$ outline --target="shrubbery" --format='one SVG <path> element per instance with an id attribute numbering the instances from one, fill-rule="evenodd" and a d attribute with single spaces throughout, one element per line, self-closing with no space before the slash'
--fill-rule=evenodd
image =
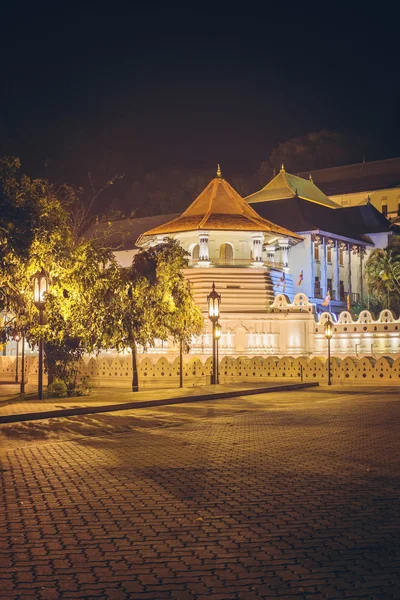
<path id="1" fill-rule="evenodd" d="M 72 397 L 85 396 L 90 394 L 91 388 L 90 382 L 88 377 L 82 377 L 78 382 L 75 380 L 71 382 L 65 382 L 64 380 L 56 379 L 48 386 L 46 394 L 48 398 L 55 398 Z"/>

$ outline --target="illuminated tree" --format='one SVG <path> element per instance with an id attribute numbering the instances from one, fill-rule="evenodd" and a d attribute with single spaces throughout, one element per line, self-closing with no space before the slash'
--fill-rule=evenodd
<path id="1" fill-rule="evenodd" d="M 386 249 L 376 249 L 372 251 L 366 263 L 365 270 L 367 284 L 369 292 L 379 300 L 381 308 L 388 308 L 400 313 L 400 264 L 399 241 L 399 237 L 394 237 Z"/>
<path id="2" fill-rule="evenodd" d="M 19 173 L 20 165 L 18 159 L 1 159 L 0 167 L 0 309 L 8 313 L 12 327 L 23 332 L 28 342 L 33 346 L 43 336 L 46 349 L 46 362 L 49 372 L 49 380 L 56 376 L 71 374 L 76 361 L 83 353 L 103 348 L 105 340 L 102 327 L 108 313 L 106 298 L 110 290 L 119 283 L 117 265 L 110 250 L 97 244 L 95 240 L 87 240 L 76 233 L 71 215 L 56 196 L 52 187 L 44 180 L 33 180 Z M 32 279 L 35 273 L 43 269 L 48 273 L 51 283 L 45 310 L 45 325 L 39 325 L 38 312 L 33 304 Z M 6 332 L 3 325 L 1 334 L 4 341 Z"/>
<path id="3" fill-rule="evenodd" d="M 193 335 L 200 333 L 202 322 L 201 312 L 194 303 L 189 284 L 184 278 L 182 271 L 188 264 L 188 253 L 182 249 L 177 241 L 171 240 L 140 252 L 136 255 L 130 268 L 121 270 L 121 284 L 119 292 L 111 299 L 110 308 L 109 334 L 110 344 L 119 350 L 130 349 L 132 354 L 132 366 L 133 370 L 132 391 L 138 391 L 137 348 L 138 344 L 144 347 L 153 346 L 156 339 L 166 340 L 171 337 L 188 344 Z"/>

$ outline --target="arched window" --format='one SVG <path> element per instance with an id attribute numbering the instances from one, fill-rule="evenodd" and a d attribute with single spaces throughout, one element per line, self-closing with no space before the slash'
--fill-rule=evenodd
<path id="1" fill-rule="evenodd" d="M 228 243 L 225 243 L 220 246 L 220 251 L 219 258 L 221 263 L 224 264 L 233 264 L 233 249 L 232 245 Z"/>
<path id="2" fill-rule="evenodd" d="M 194 261 L 198 261 L 199 259 L 199 252 L 200 248 L 199 244 L 195 244 L 192 249 L 192 260 Z"/>

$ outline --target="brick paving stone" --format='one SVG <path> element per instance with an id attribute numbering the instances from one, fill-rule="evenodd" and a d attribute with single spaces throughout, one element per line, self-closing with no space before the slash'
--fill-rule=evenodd
<path id="1" fill-rule="evenodd" d="M 98 435 L 79 436 L 79 419 L 65 420 L 67 438 L 23 443 L 0 453 L 0 569 L 0 599 L 25 600 L 88 598 L 120 600 L 200 600 L 250 600 L 274 598 L 386 600 L 400 597 L 400 499 L 398 482 L 400 473 L 400 410 L 399 393 L 316 390 L 232 400 L 223 404 L 210 403 L 143 410 L 142 425 L 149 418 L 149 427 L 137 426 L 125 432 L 120 419 L 131 419 L 133 413 L 109 413 L 105 432 L 98 421 Z M 0 426 L 0 439 L 7 426 Z M 69 439 L 75 426 L 76 437 Z"/>

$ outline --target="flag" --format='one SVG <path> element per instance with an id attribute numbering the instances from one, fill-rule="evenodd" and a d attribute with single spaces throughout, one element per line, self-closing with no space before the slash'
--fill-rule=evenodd
<path id="1" fill-rule="evenodd" d="M 330 290 L 328 290 L 324 300 L 321 305 L 324 306 L 328 306 L 330 302 L 331 298 L 330 294 Z"/>
<path id="2" fill-rule="evenodd" d="M 282 283 L 282 290 L 284 293 L 286 286 L 285 272 L 283 271 L 278 283 L 276 287 L 279 288 L 281 285 Z"/>
<path id="3" fill-rule="evenodd" d="M 347 310 L 350 311 L 351 307 L 350 297 L 350 293 L 347 293 L 346 302 L 347 300 Z"/>
<path id="4" fill-rule="evenodd" d="M 297 286 L 300 286 L 302 282 L 303 278 L 303 269 L 300 274 L 297 282 Z"/>

